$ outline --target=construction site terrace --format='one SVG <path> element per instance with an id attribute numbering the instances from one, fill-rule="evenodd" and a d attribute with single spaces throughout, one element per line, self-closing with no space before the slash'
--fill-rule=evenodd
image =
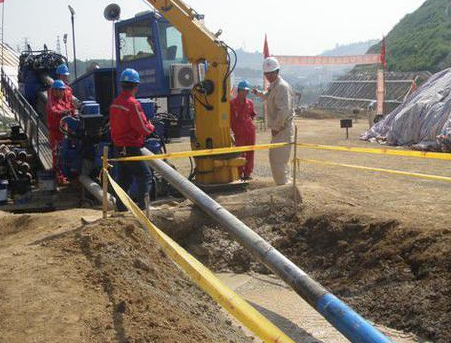
<path id="1" fill-rule="evenodd" d="M 75 59 L 75 24 L 84 22 L 76 0 L 68 6 L 73 36 L 66 34 L 58 49 L 16 46 L 2 36 L 0 119 L 0 343 L 249 343 L 417 343 L 451 343 L 451 49 L 442 41 L 451 31 L 451 6 L 447 0 L 427 0 L 379 39 L 341 45 L 315 56 L 272 53 L 272 36 L 261 34 L 262 53 L 231 48 L 220 31 L 211 32 L 203 15 L 181 0 L 143 0 L 146 11 L 126 17 L 123 2 L 108 5 L 97 15 L 111 26 L 112 59 L 83 61 Z M 153 132 L 139 137 L 144 143 L 139 147 L 116 144 L 111 133 L 111 106 L 128 113 L 127 102 L 112 102 L 129 90 L 140 121 L 134 121 Z M 290 86 L 290 115 L 278 132 L 268 118 L 268 93 L 282 77 Z M 234 99 L 243 94 L 254 103 L 249 113 L 255 129 L 255 144 L 240 141 L 231 120 Z M 122 189 L 118 170 L 121 163 L 130 165 L 139 161 L 151 170 L 151 190 L 141 207 L 138 194 L 142 186 L 135 175 L 129 189 Z M 64 110 L 57 129 L 62 138 L 52 144 L 49 105 L 57 85 L 63 94 L 70 85 L 72 114 Z M 290 147 L 288 184 L 276 185 L 273 153 Z M 293 122 L 294 136 L 282 142 L 274 139 L 288 124 Z M 253 150 L 253 171 L 243 168 L 248 152 Z M 67 68 L 68 83 L 60 79 L 60 67 Z M 268 71 L 268 57 L 277 68 Z M 272 72 L 276 81 L 267 82 Z"/>
<path id="2" fill-rule="evenodd" d="M 266 151 L 257 151 L 254 179 L 246 191 L 213 195 L 219 202 L 336 294 L 372 321 L 397 342 L 417 342 L 419 337 L 431 337 L 432 341 L 446 342 L 448 338 L 449 268 L 450 243 L 448 185 L 442 182 L 387 175 L 380 173 L 301 163 L 298 182 L 302 202 L 299 208 L 294 208 L 289 197 L 291 190 L 273 188 Z M 230 321 L 224 312 L 213 310 L 214 302 L 203 294 L 169 261 L 130 215 L 101 220 L 101 209 L 63 209 L 47 214 L 2 214 L 1 247 L 1 334 L 3 342 L 24 342 L 29 337 L 39 337 L 48 342 L 59 342 L 63 335 L 67 341 L 80 342 L 115 341 L 119 332 L 129 341 L 143 342 L 150 337 L 157 342 L 167 342 L 169 331 L 176 341 L 220 341 L 220 337 L 229 337 L 239 324 L 221 325 Z M 150 217 L 154 222 L 215 272 L 297 342 L 346 342 L 343 337 L 255 260 L 226 233 L 188 201 L 173 199 L 155 206 Z M 311 150 L 299 151 L 299 157 L 334 161 L 343 163 L 450 176 L 448 161 L 442 161 Z M 358 119 L 347 141 L 336 119 L 300 119 L 296 120 L 301 142 L 360 147 L 368 146 L 357 138 L 367 125 L 366 119 Z M 171 144 L 171 151 L 186 151 L 189 141 Z M 190 170 L 187 160 L 173 160 L 182 173 Z M 62 190 L 59 203 L 67 207 L 70 194 Z M 258 132 L 258 143 L 269 142 L 268 132 Z M 192 307 L 204 306 L 200 316 L 187 312 Z M 153 287 L 169 294 L 159 301 Z M 233 341 L 245 340 L 249 332 L 242 332 Z M 184 281 L 177 289 L 170 285 L 179 279 Z M 117 307 L 123 303 L 128 304 L 124 313 Z M 139 268 L 141 258 L 145 260 L 144 270 Z M 182 291 L 195 293 L 184 296 Z M 159 269 L 163 260 L 166 267 Z"/>

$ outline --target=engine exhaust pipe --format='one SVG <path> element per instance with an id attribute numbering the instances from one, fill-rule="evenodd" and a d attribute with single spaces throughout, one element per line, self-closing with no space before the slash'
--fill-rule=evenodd
<path id="1" fill-rule="evenodd" d="M 251 229 L 184 177 L 162 160 L 148 160 L 148 164 L 188 199 L 192 201 L 230 233 L 256 258 L 292 287 L 293 290 L 305 300 L 335 327 L 339 331 L 352 342 L 365 343 L 387 343 L 391 341 L 384 335 L 353 310 L 323 287 Z M 142 148 L 143 155 L 153 155 L 149 150 Z"/>

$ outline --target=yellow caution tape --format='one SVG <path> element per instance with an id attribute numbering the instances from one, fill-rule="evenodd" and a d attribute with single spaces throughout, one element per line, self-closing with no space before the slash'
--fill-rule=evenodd
<path id="1" fill-rule="evenodd" d="M 168 153 L 166 154 L 160 154 L 148 156 L 136 156 L 120 158 L 114 158 L 108 160 L 110 161 L 115 161 L 126 162 L 148 160 L 169 159 L 173 158 L 194 157 L 208 156 L 242 152 L 260 150 L 264 150 L 284 147 L 293 143 L 274 143 L 270 144 L 256 145 L 235 147 L 223 148 L 209 149 L 189 151 Z"/>
<path id="2" fill-rule="evenodd" d="M 441 176 L 426 174 L 410 172 L 377 168 L 366 167 L 362 166 L 338 163 L 326 161 L 307 159 L 296 159 L 299 161 L 309 163 L 333 166 L 343 167 L 363 170 L 380 172 L 385 173 L 400 175 L 413 177 L 432 180 L 438 181 L 451 182 L 451 177 Z"/>
<path id="3" fill-rule="evenodd" d="M 354 152 L 361 153 L 380 154 L 396 156 L 413 157 L 423 158 L 430 159 L 447 160 L 451 160 L 451 153 L 423 152 L 424 151 L 401 150 L 388 149 L 362 148 L 353 147 L 337 146 L 333 146 L 312 144 L 302 143 L 297 143 L 297 147 L 298 146 L 302 148 L 311 149 L 328 150 L 335 151 Z"/>
<path id="4" fill-rule="evenodd" d="M 155 240 L 161 244 L 165 253 L 185 271 L 197 285 L 210 295 L 213 299 L 265 342 L 268 343 L 296 343 L 241 297 L 224 284 L 207 268 L 184 249 L 163 232 L 156 227 L 113 179 L 108 173 L 108 178 L 114 190 L 125 205 L 148 231 Z"/>

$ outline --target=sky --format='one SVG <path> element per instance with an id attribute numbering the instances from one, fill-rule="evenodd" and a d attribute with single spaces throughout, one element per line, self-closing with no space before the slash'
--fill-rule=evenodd
<path id="1" fill-rule="evenodd" d="M 204 14 L 207 27 L 212 31 L 223 30 L 222 39 L 234 48 L 244 48 L 247 52 L 262 51 L 264 36 L 267 32 L 271 55 L 316 55 L 339 44 L 344 44 L 381 38 L 385 34 L 408 13 L 414 12 L 425 0 L 288 0 L 281 1 L 267 0 L 185 0 L 199 13 Z M 71 5 L 76 11 L 75 23 L 76 27 L 77 59 L 111 58 L 112 24 L 103 18 L 103 9 L 112 2 L 119 4 L 122 10 L 121 18 L 126 19 L 150 8 L 144 0 L 5 0 L 5 15 L 4 40 L 14 48 L 23 44 L 24 38 L 28 39 L 34 49 L 40 49 L 45 42 L 50 49 L 56 49 L 57 36 L 61 36 L 61 46 L 64 53 L 62 38 L 65 33 L 69 34 L 69 58 L 72 58 L 72 45 L 70 15 L 67 5 Z"/>

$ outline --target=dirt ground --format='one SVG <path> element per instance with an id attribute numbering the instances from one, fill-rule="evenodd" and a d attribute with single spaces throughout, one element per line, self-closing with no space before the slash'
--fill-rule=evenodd
<path id="1" fill-rule="evenodd" d="M 397 329 L 414 332 L 435 342 L 451 342 L 451 280 L 451 233 L 449 183 L 417 179 L 342 168 L 304 164 L 301 168 L 299 187 L 304 201 L 302 211 L 294 212 L 284 207 L 275 209 L 266 203 L 261 204 L 263 211 L 248 216 L 240 210 L 230 205 L 247 224 L 271 242 L 297 264 L 371 320 Z M 186 243 L 208 264 L 218 271 L 249 272 L 266 273 L 267 269 L 257 263 L 222 231 L 216 225 L 207 223 L 190 235 Z M 310 150 L 299 150 L 299 156 L 305 158 L 447 176 L 451 176 L 450 163 L 446 161 Z M 299 142 L 379 148 L 379 145 L 360 141 L 358 137 L 367 127 L 366 121 L 360 120 L 350 132 L 350 139 L 346 141 L 344 131 L 340 130 L 338 120 L 299 119 Z M 263 189 L 271 184 L 270 172 L 266 152 L 257 152 L 254 176 L 250 189 Z M 267 132 L 258 132 L 258 144 L 270 141 Z M 187 171 L 187 161 L 176 161 L 178 168 Z M 186 150 L 186 142 L 174 146 L 172 150 Z M 257 199 L 253 198 L 249 200 L 255 206 Z M 247 202 L 242 196 L 240 200 L 242 205 Z"/>
<path id="2" fill-rule="evenodd" d="M 395 219 L 422 227 L 426 230 L 440 229 L 449 227 L 451 223 L 449 216 L 451 212 L 450 192 L 451 188 L 450 183 L 391 175 L 368 171 L 363 171 L 339 167 L 332 167 L 302 163 L 299 181 L 300 187 L 312 190 L 312 201 L 320 205 L 334 208 L 337 199 L 348 206 L 349 210 L 374 216 L 378 218 Z M 298 149 L 298 157 L 371 167 L 407 171 L 451 177 L 451 163 L 447 161 L 368 154 L 306 149 Z M 338 119 L 299 119 L 295 122 L 299 130 L 298 142 L 319 144 L 377 148 L 384 147 L 376 144 L 360 141 L 359 136 L 368 128 L 366 119 L 359 119 L 350 130 L 350 137 L 347 141 Z M 255 164 L 254 175 L 256 179 L 251 188 L 261 187 L 260 182 L 271 182 L 271 176 L 267 151 L 256 151 L 255 156 Z M 189 175 L 189 162 L 184 159 L 175 159 L 174 163 L 184 175 Z M 170 151 L 190 150 L 189 142 L 185 139 L 182 143 L 170 144 Z M 270 142 L 269 132 L 258 132 L 257 145 Z M 389 147 L 396 149 L 403 148 Z"/>
<path id="3" fill-rule="evenodd" d="M 219 309 L 213 301 L 190 282 L 145 232 L 130 218 L 116 218 L 95 221 L 91 224 L 80 222 L 80 218 L 91 215 L 91 219 L 98 218 L 99 211 L 73 210 L 37 215 L 1 215 L 2 227 L 0 231 L 0 343 L 100 342 L 141 343 L 211 342 L 238 343 L 251 342 Z"/>
<path id="4" fill-rule="evenodd" d="M 243 194 L 215 195 L 216 199 L 285 254 L 299 266 L 368 319 L 395 329 L 412 332 L 431 341 L 443 343 L 451 341 L 451 267 L 450 184 L 370 172 L 306 164 L 301 166 L 299 188 L 303 200 L 301 208 L 295 210 L 289 200 L 290 188 L 273 189 L 267 152 L 257 152 L 254 179 Z M 39 342 L 60 342 L 62 337 L 68 342 L 248 342 L 248 338 L 164 256 L 156 245 L 128 218 L 117 218 L 89 223 L 100 215 L 97 210 L 81 209 L 34 215 L 0 215 L 0 343 Z M 267 269 L 258 263 L 222 230 L 188 202 L 162 205 L 152 211 L 154 221 L 217 272 L 250 273 L 258 278 L 271 277 Z M 449 162 L 421 159 L 310 150 L 301 150 L 298 157 L 440 175 L 451 176 Z M 350 132 L 350 139 L 346 141 L 337 119 L 299 119 L 299 142 L 372 147 L 378 146 L 357 140 L 367 124 L 361 119 Z M 189 141 L 184 139 L 179 143 L 169 144 L 169 151 L 190 150 Z M 189 173 L 189 161 L 181 159 L 172 161 L 185 176 Z M 258 143 L 269 142 L 269 132 L 258 132 Z M 329 341 L 309 332 L 313 342 Z M 276 299 L 268 302 L 278 312 Z M 245 289 L 244 295 L 256 301 Z M 280 312 L 272 315 L 285 318 Z M 290 332 L 296 337 L 296 327 Z"/>
<path id="5" fill-rule="evenodd" d="M 417 334 L 435 342 L 449 342 L 451 338 L 451 315 L 449 311 L 451 307 L 451 228 L 426 228 L 412 223 L 411 219 L 404 222 L 371 211 L 369 215 L 347 204 L 345 197 L 325 188 L 299 187 L 304 199 L 301 208 L 296 210 L 290 201 L 291 187 L 268 188 L 261 182 L 260 189 L 237 195 L 219 196 L 217 200 L 289 258 L 327 288 L 357 309 L 359 313 L 379 324 Z M 162 228 L 179 240 L 205 263 L 218 272 L 251 273 L 268 274 L 268 270 L 260 264 L 225 232 L 198 210 L 190 208 L 189 203 L 185 202 L 174 207 L 154 212 L 154 220 Z M 324 206 L 324 202 L 318 202 L 316 196 L 319 190 L 322 197 L 327 199 L 328 206 Z M 178 213 L 172 217 L 168 213 Z"/>

